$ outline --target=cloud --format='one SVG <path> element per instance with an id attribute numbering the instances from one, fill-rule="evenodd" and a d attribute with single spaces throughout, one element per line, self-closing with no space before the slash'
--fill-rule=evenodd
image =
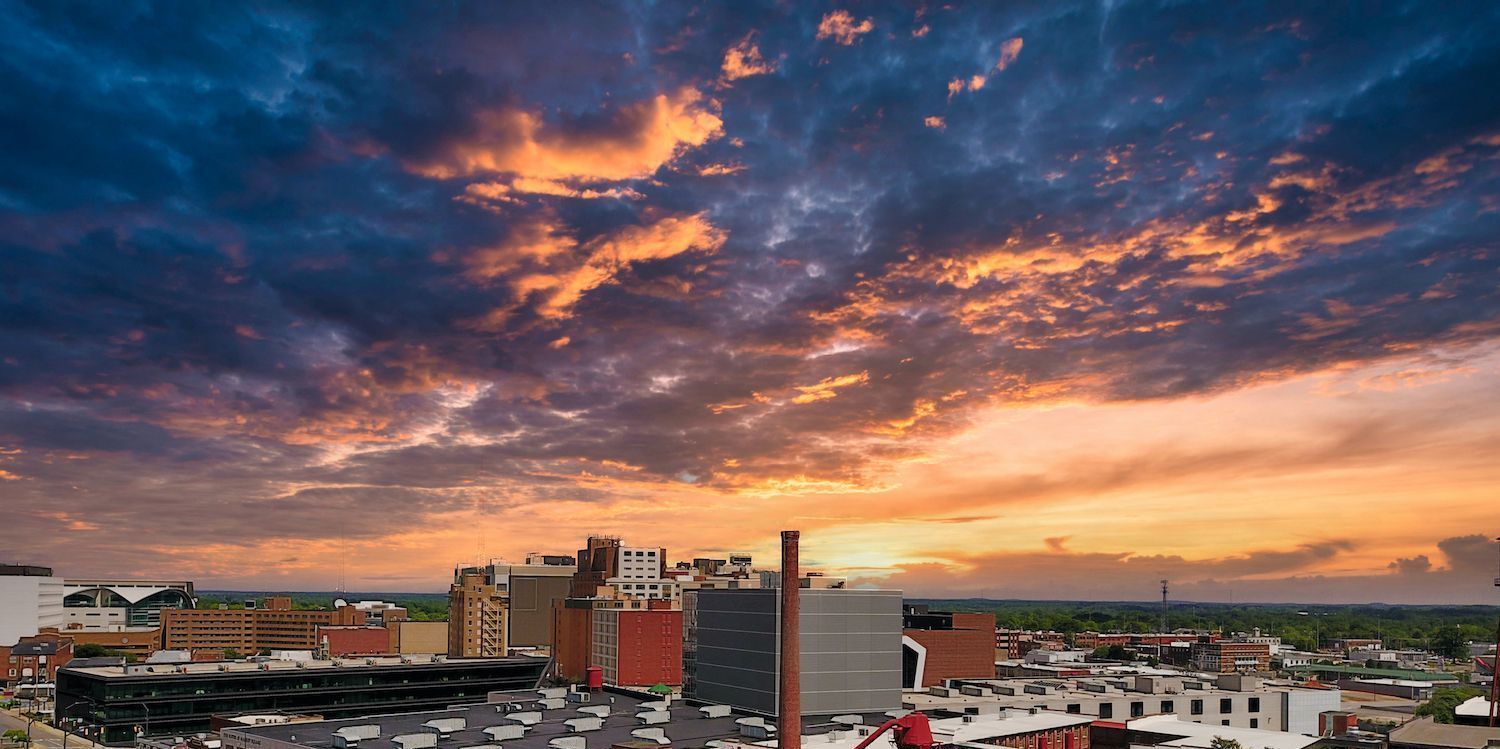
<path id="1" fill-rule="evenodd" d="M 753 76 L 770 74 L 776 72 L 777 66 L 775 62 L 765 60 L 759 48 L 753 41 L 753 35 L 748 35 L 743 39 L 726 50 L 721 67 L 722 76 L 725 81 L 734 81 Z"/>
<path id="2" fill-rule="evenodd" d="M 1024 40 L 1020 37 L 1013 37 L 1002 43 L 1000 48 L 1001 52 L 1000 56 L 995 66 L 996 71 L 1005 71 L 1018 57 L 1024 45 Z"/>
<path id="3" fill-rule="evenodd" d="M 716 105 L 696 89 L 686 87 L 613 108 L 594 119 L 549 122 L 538 112 L 515 108 L 485 109 L 474 113 L 468 134 L 431 147 L 429 155 L 406 158 L 406 166 L 416 173 L 436 180 L 507 173 L 544 182 L 629 180 L 648 177 L 685 150 L 702 145 L 722 134 L 722 119 L 715 113 Z"/>
<path id="4" fill-rule="evenodd" d="M 841 9 L 826 13 L 818 24 L 817 39 L 832 39 L 835 43 L 846 46 L 854 45 L 861 36 L 873 30 L 874 25 L 871 19 L 867 18 L 856 21 L 852 15 L 846 10 Z"/>

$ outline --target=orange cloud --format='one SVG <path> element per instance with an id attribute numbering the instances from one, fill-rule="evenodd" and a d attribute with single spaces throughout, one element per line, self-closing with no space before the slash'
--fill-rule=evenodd
<path id="1" fill-rule="evenodd" d="M 1024 43 L 1022 37 L 1012 37 L 1001 44 L 1001 54 L 995 66 L 997 70 L 1002 71 L 1006 70 L 1018 57 L 1022 49 Z"/>
<path id="2" fill-rule="evenodd" d="M 926 127 L 940 130 L 945 129 L 946 125 L 945 118 L 938 116 L 929 116 L 923 119 Z"/>
<path id="3" fill-rule="evenodd" d="M 664 218 L 644 226 L 632 226 L 581 245 L 554 225 L 544 223 L 529 227 L 519 235 L 518 241 L 478 253 L 469 260 L 471 278 L 487 279 L 519 269 L 509 284 L 519 297 L 540 297 L 538 312 L 547 317 L 562 317 L 588 291 L 613 282 L 632 263 L 669 258 L 691 251 L 716 252 L 727 239 L 727 234 L 710 223 L 703 213 Z M 579 249 L 586 254 L 581 262 L 574 262 Z"/>
<path id="4" fill-rule="evenodd" d="M 607 114 L 608 127 L 575 131 L 547 124 L 539 113 L 520 109 L 490 109 L 476 115 L 472 136 L 450 143 L 432 158 L 408 160 L 405 167 L 418 174 L 437 179 L 509 173 L 521 178 L 559 182 L 613 181 L 646 178 L 688 148 L 700 146 L 722 134 L 722 121 L 717 113 L 717 103 L 704 97 L 698 90 L 688 87 L 620 107 Z"/>
<path id="5" fill-rule="evenodd" d="M 851 14 L 846 10 L 829 11 L 820 21 L 816 38 L 820 40 L 825 39 L 831 39 L 840 45 L 849 46 L 854 44 L 859 37 L 873 30 L 873 21 L 868 18 L 856 22 Z"/>
<path id="6" fill-rule="evenodd" d="M 792 402 L 798 404 L 805 404 L 836 397 L 840 388 L 856 385 L 868 384 L 869 380 L 868 370 L 854 374 L 825 378 L 814 385 L 794 386 L 800 394 L 792 398 Z"/>
<path id="7" fill-rule="evenodd" d="M 753 76 L 774 73 L 778 67 L 775 62 L 765 60 L 757 46 L 748 35 L 738 43 L 726 50 L 721 68 L 723 79 L 727 81 L 733 81 Z"/>

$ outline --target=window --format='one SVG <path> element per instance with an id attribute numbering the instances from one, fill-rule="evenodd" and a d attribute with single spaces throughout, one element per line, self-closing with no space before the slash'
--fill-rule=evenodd
<path id="1" fill-rule="evenodd" d="M 1221 725 L 1225 726 L 1229 726 L 1231 722 L 1227 719 L 1225 719 L 1221 721 Z"/>
<path id="2" fill-rule="evenodd" d="M 1107 719 L 1112 718 L 1112 703 L 1101 703 L 1099 706 L 1099 717 L 1102 719 Z"/>
<path id="3" fill-rule="evenodd" d="M 1144 701 L 1133 701 L 1130 705 L 1130 711 L 1131 717 L 1140 717 L 1144 715 Z"/>
<path id="4" fill-rule="evenodd" d="M 1066 712 L 1070 714 L 1081 714 L 1081 703 L 1069 703 L 1066 707 Z"/>
<path id="5" fill-rule="evenodd" d="M 1162 700 L 1160 707 L 1160 711 L 1164 713 L 1170 713 L 1174 712 L 1174 702 L 1171 700 Z"/>
<path id="6" fill-rule="evenodd" d="M 1249 699 L 1249 707 L 1248 705 L 1249 712 L 1256 713 L 1260 712 L 1260 697 L 1253 697 Z"/>
<path id="7" fill-rule="evenodd" d="M 1232 698 L 1220 698 L 1219 711 L 1221 714 L 1232 713 Z"/>
<path id="8" fill-rule="evenodd" d="M 1259 718 L 1250 718 L 1250 728 L 1259 728 Z"/>
<path id="9" fill-rule="evenodd" d="M 1193 715 L 1202 715 L 1204 711 L 1204 704 L 1202 699 L 1192 699 L 1190 705 L 1190 713 Z"/>

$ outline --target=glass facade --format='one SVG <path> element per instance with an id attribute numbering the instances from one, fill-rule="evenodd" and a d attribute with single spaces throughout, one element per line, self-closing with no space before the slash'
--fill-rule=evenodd
<path id="1" fill-rule="evenodd" d="M 542 658 L 517 660 L 400 665 L 181 674 L 107 675 L 64 669 L 58 675 L 57 710 L 84 724 L 102 727 L 102 744 L 130 745 L 138 733 L 149 736 L 182 735 L 208 731 L 212 715 L 257 712 L 316 714 L 332 719 L 383 713 L 428 710 L 466 702 L 483 702 L 488 691 L 533 689 L 537 684 L 547 663 Z"/>

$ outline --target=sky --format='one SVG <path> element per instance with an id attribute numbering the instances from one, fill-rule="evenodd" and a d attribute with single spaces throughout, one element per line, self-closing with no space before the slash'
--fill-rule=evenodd
<path id="1" fill-rule="evenodd" d="M 577 549 L 590 532 L 667 548 L 672 559 L 746 551 L 774 567 L 778 529 L 802 530 L 805 565 L 916 596 L 1152 600 L 1167 577 L 1176 598 L 1210 601 L 1494 603 L 1500 508 L 1500 4 L 1244 4 L 1178 2 L 898 3 L 0 3 L 0 462 L 1 560 L 53 565 L 61 575 L 189 578 L 205 589 L 442 591 L 457 563 Z"/>

